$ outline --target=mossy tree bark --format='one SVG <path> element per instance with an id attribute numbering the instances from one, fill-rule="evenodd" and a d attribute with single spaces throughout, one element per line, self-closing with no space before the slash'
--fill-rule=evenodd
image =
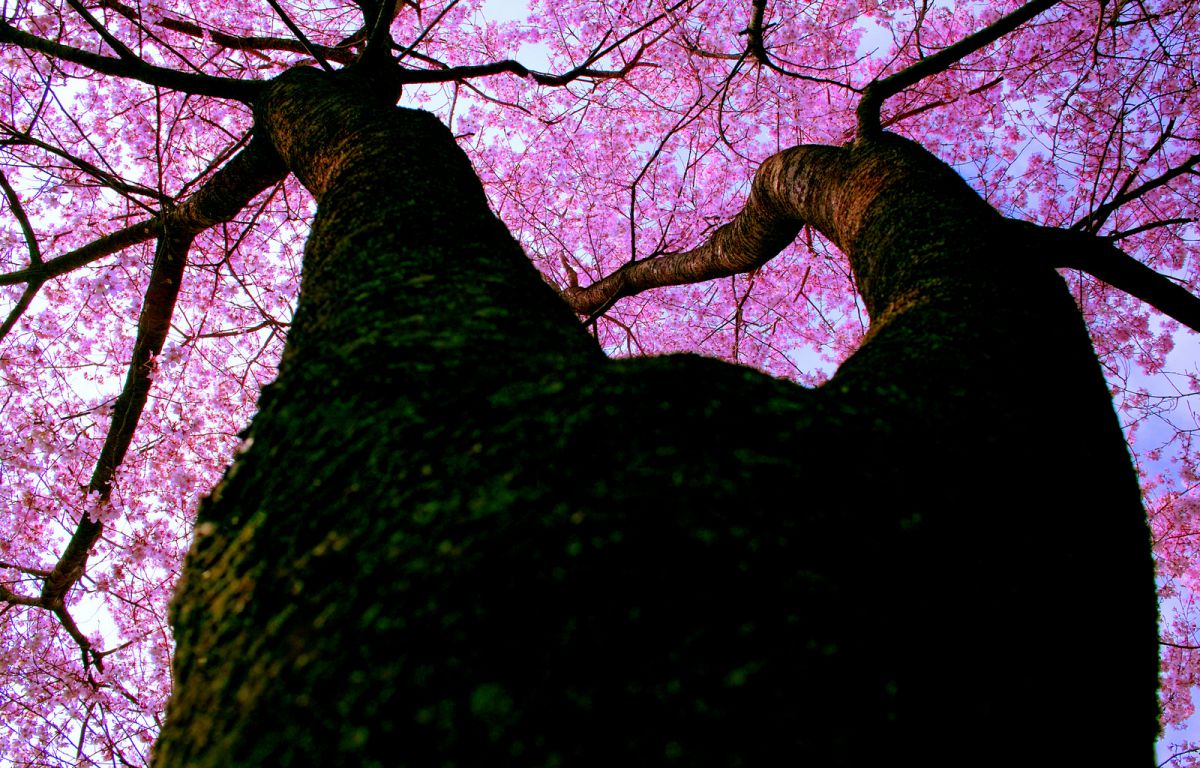
<path id="1" fill-rule="evenodd" d="M 1156 726 L 1157 655 L 1153 574 L 1137 483 L 1082 322 L 1061 280 L 951 171 L 915 145 L 890 136 L 842 148 L 797 148 L 777 179 L 812 223 L 848 252 L 873 321 L 867 341 L 826 386 L 811 391 L 732 365 L 690 356 L 607 361 L 489 210 L 478 180 L 447 130 L 428 114 L 393 108 L 342 76 L 298 70 L 276 80 L 259 106 L 259 129 L 320 203 L 306 255 L 301 299 L 278 380 L 265 390 L 243 454 L 205 503 L 174 607 L 176 692 L 156 752 L 155 765 L 862 765 L 911 758 L 923 764 L 1045 764 L 1084 759 L 1068 750 L 1078 737 L 1119 763 L 1148 765 Z M 1042 752 L 1047 737 L 1066 754 Z"/>

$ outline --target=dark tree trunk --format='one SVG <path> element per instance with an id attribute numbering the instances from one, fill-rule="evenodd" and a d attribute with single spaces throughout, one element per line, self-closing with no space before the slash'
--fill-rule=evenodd
<path id="1" fill-rule="evenodd" d="M 278 79 L 261 105 L 258 125 L 320 204 L 305 256 L 302 296 L 278 380 L 265 390 L 244 452 L 204 506 L 174 607 L 176 690 L 156 752 L 156 765 L 704 765 L 1051 764 L 1082 762 L 1099 747 L 1114 764 L 1149 765 L 1155 732 L 1157 655 L 1153 574 L 1138 487 L 1088 337 L 1064 285 L 955 174 L 915 145 L 892 137 L 844 148 L 796 148 L 777 177 L 811 222 L 849 253 L 873 322 L 867 342 L 825 387 L 811 391 L 735 366 L 691 356 L 607 361 L 488 208 L 480 184 L 447 130 L 429 115 L 377 103 L 343 78 L 301 70 Z"/>

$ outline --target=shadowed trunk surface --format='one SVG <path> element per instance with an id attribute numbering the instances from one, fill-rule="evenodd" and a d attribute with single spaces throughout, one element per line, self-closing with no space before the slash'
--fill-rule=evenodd
<path id="1" fill-rule="evenodd" d="M 448 131 L 428 114 L 392 108 L 352 85 L 310 70 L 279 77 L 259 107 L 259 127 L 320 204 L 306 253 L 301 299 L 278 380 L 265 390 L 243 454 L 203 507 L 174 608 L 176 690 L 156 752 L 155 766 L 296 765 L 694 765 L 1059 764 L 1087 759 L 1073 744 L 1103 745 L 1112 764 L 1149 765 L 1155 733 L 1157 656 L 1153 570 L 1136 480 L 1081 319 L 1060 278 L 1009 236 L 1000 219 L 948 168 L 913 144 L 891 136 L 845 148 L 794 148 L 777 176 L 806 219 L 847 251 L 874 323 L 866 343 L 826 386 L 812 391 L 742 368 L 692 356 L 607 361 L 488 209 L 480 184 Z"/>

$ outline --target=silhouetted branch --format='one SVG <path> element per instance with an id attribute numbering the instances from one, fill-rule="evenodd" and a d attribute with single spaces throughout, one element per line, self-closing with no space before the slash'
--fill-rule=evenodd
<path id="1" fill-rule="evenodd" d="M 785 69 L 774 62 L 766 47 L 765 40 L 765 32 L 773 25 L 765 23 L 766 0 L 753 0 L 751 21 L 746 27 L 737 34 L 747 36 L 747 52 L 749 56 L 764 66 L 780 74 L 793 78 L 817 83 L 837 86 L 858 92 L 859 90 L 848 83 Z M 724 57 L 705 52 L 699 54 L 711 57 Z"/>
<path id="2" fill-rule="evenodd" d="M 642 63 L 641 58 L 649 44 L 643 44 L 621 68 L 614 70 L 602 70 L 593 68 L 594 64 L 630 40 L 648 30 L 672 13 L 685 5 L 689 0 L 680 0 L 652 18 L 610 43 L 601 42 L 585 57 L 583 62 L 564 73 L 557 75 L 533 71 L 516 61 L 507 60 L 485 64 L 450 67 L 441 63 L 442 68 L 430 70 L 420 69 L 401 69 L 399 78 L 402 83 L 425 83 L 464 80 L 504 73 L 510 73 L 546 86 L 561 86 L 582 79 L 598 80 L 623 78 L 636 68 L 655 65 Z M 415 56 L 414 46 L 424 37 L 424 32 L 414 42 L 400 52 L 399 59 L 410 55 L 430 62 L 427 57 Z M 438 22 L 436 18 L 426 32 Z M 653 39 L 660 39 L 661 33 Z"/>
<path id="3" fill-rule="evenodd" d="M 138 322 L 138 330 L 125 384 L 113 407 L 111 423 L 87 489 L 97 505 L 108 503 L 114 477 L 131 443 L 146 402 L 151 384 L 155 357 L 160 353 L 170 328 L 170 320 L 182 281 L 187 252 L 195 233 L 175 233 L 164 227 L 161 231 L 153 265 Z M 89 640 L 78 628 L 66 607 L 66 594 L 84 574 L 89 556 L 104 527 L 103 519 L 93 516 L 90 503 L 81 516 L 71 537 L 53 569 L 44 576 L 40 595 L 36 598 L 18 595 L 0 587 L 0 600 L 50 610 L 80 648 L 85 668 L 91 661 L 101 666 L 103 657 L 95 652 Z"/>
<path id="4" fill-rule="evenodd" d="M 1104 237 L 1113 241 L 1117 241 L 1137 234 L 1166 226 L 1172 226 L 1197 222 L 1197 219 L 1188 217 L 1179 217 L 1149 222 L 1132 228 L 1127 230 L 1121 230 L 1105 234 Z"/>
<path id="5" fill-rule="evenodd" d="M 41 38 L 18 29 L 0 20 L 0 43 L 9 43 L 59 59 L 86 67 L 98 73 L 133 79 L 150 84 L 184 92 L 251 103 L 262 88 L 263 82 L 218 77 L 195 73 L 186 73 L 137 61 L 103 56 Z"/>
<path id="6" fill-rule="evenodd" d="M 229 220 L 263 189 L 283 178 L 286 169 L 267 144 L 251 142 L 181 205 L 158 216 L 102 238 L 61 257 L 0 277 L 0 284 L 30 283 L 3 329 L 6 333 L 43 281 L 158 234 L 158 244 L 138 323 L 133 354 L 124 385 L 113 406 L 111 423 L 87 489 L 99 505 L 107 502 L 116 472 L 129 448 L 148 397 L 156 357 L 162 350 L 182 280 L 187 253 L 196 234 L 217 223 Z M 0 601 L 51 610 L 80 648 L 85 667 L 91 662 L 100 667 L 104 653 L 95 651 L 66 610 L 66 594 L 84 574 L 90 552 L 103 530 L 103 522 L 86 510 L 77 522 L 71 537 L 53 569 L 37 575 L 44 581 L 38 598 L 19 595 L 0 585 Z"/>
<path id="7" fill-rule="evenodd" d="M 46 280 L 112 252 L 157 235 L 158 243 L 138 323 L 133 354 L 124 385 L 113 406 L 111 423 L 87 489 L 100 506 L 107 502 L 116 472 L 129 448 L 148 397 L 156 357 L 162 350 L 182 280 L 187 253 L 196 234 L 211 226 L 234 217 L 253 196 L 285 176 L 283 164 L 268 145 L 252 141 L 178 208 L 105 237 L 61 257 L 0 277 L 0 284 L 29 283 L 24 296 L 29 296 Z M 90 552 L 103 530 L 103 521 L 85 510 L 53 570 L 36 574 L 44 581 L 39 598 L 28 598 L 0 586 L 0 601 L 50 609 L 80 647 L 86 667 L 90 660 L 100 666 L 104 654 L 95 651 L 66 611 L 66 594 L 84 573 Z"/>
<path id="8" fill-rule="evenodd" d="M 231 159 L 182 204 L 159 215 L 111 233 L 68 253 L 22 270 L 0 275 L 0 285 L 41 282 L 61 275 L 128 247 L 151 239 L 164 227 L 194 235 L 211 226 L 232 219 L 256 194 L 285 177 L 285 169 L 269 147 L 252 141 L 250 145 Z"/>
<path id="9" fill-rule="evenodd" d="M 241 36 L 203 27 L 193 22 L 169 17 L 163 17 L 151 23 L 157 26 L 194 37 L 209 39 L 216 45 L 226 49 L 255 52 L 278 51 L 311 55 L 310 51 L 297 39 L 263 36 Z M 310 43 L 312 50 L 318 52 L 326 60 L 349 65 L 357 58 L 356 54 L 347 48 L 333 47 Z M 99 0 L 99 5 L 112 10 L 145 29 L 145 25 L 139 11 L 116 0 Z"/>
<path id="10" fill-rule="evenodd" d="M 1190 645 L 1183 645 L 1170 642 L 1160 639 L 1159 643 L 1163 646 L 1186 650 L 1200 650 L 1200 646 Z"/>
<path id="11" fill-rule="evenodd" d="M 131 442 L 149 393 L 154 365 L 154 358 L 161 350 L 170 327 L 170 319 L 180 287 L 188 250 L 195 233 L 177 233 L 163 226 L 160 233 L 149 281 L 139 318 L 133 354 L 124 385 L 113 406 L 111 423 L 87 489 L 101 505 L 108 501 L 116 471 L 120 465 Z M 45 606 L 53 608 L 63 604 L 66 593 L 84 573 L 90 551 L 103 530 L 103 522 L 85 511 L 58 561 L 43 585 L 42 600 Z"/>
<path id="12" fill-rule="evenodd" d="M 115 37 L 77 0 L 67 0 L 68 5 L 80 15 L 104 41 L 120 58 L 133 64 L 141 64 L 145 63 L 123 43 Z"/>
<path id="13" fill-rule="evenodd" d="M 100 181 L 104 185 L 116 191 L 130 195 L 137 195 L 154 199 L 161 203 L 167 203 L 171 200 L 157 190 L 119 178 L 113 173 L 106 171 L 87 161 L 64 150 L 56 145 L 45 142 L 0 120 L 0 127 L 15 139 L 16 143 L 36 147 L 63 159 Z M 145 207 L 139 200 L 134 202 Z"/>
<path id="14" fill-rule="evenodd" d="M 1176 178 L 1192 172 L 1200 162 L 1200 152 L 1191 156 L 1178 165 L 1132 189 L 1125 190 L 1110 201 L 1100 206 L 1072 225 L 1072 229 L 1095 232 L 1121 206 L 1139 198 L 1148 192 L 1165 185 Z"/>
<path id="15" fill-rule="evenodd" d="M 323 57 L 308 39 L 282 7 L 277 0 L 266 0 L 296 38 L 301 44 L 305 51 L 317 61 L 324 70 L 332 72 L 333 68 Z"/>
<path id="16" fill-rule="evenodd" d="M 31 304 L 45 281 L 31 281 L 23 291 L 16 304 L 0 327 L 0 340 L 4 339 Z"/>
<path id="17" fill-rule="evenodd" d="M 1112 286 L 1145 302 L 1191 329 L 1200 332 L 1200 299 L 1184 287 L 1125 253 L 1108 238 L 1074 230 L 1044 227 L 1026 222 L 1016 222 L 1017 225 L 1041 253 L 1047 253 L 1053 267 L 1081 270 Z"/>
<path id="18" fill-rule="evenodd" d="M 620 70 L 598 70 L 580 66 L 558 75 L 538 72 L 529 69 L 516 60 L 507 60 L 480 65 L 471 65 L 432 70 L 424 69 L 401 69 L 399 75 L 401 83 L 423 83 L 444 82 L 470 79 L 504 73 L 509 73 L 524 78 L 529 78 L 542 85 L 559 86 L 584 78 L 596 80 L 622 78 L 638 66 L 650 66 L 639 63 L 643 50 L 639 50 Z"/>
<path id="19" fill-rule="evenodd" d="M 35 233 L 21 203 L 16 191 L 12 188 L 2 170 L 0 170 L 0 189 L 2 189 L 11 209 L 21 228 L 27 244 L 31 265 L 38 265 L 43 261 Z"/>
<path id="20" fill-rule="evenodd" d="M 1033 18 L 1057 4 L 1059 0 L 1034 0 L 971 35 L 881 80 L 874 81 L 863 89 L 863 95 L 857 108 L 858 132 L 860 136 L 874 136 L 882 131 L 880 113 L 883 103 L 892 96 L 930 76 L 946 71 L 951 66 L 967 56 L 998 40 Z"/>

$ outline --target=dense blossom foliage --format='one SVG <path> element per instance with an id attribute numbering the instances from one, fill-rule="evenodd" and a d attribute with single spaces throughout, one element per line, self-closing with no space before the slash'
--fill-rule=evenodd
<path id="1" fill-rule="evenodd" d="M 265 80 L 296 64 L 342 67 L 361 46 L 362 10 L 339 0 L 200 3 L 175 0 L 7 0 L 0 11 L 0 311 L 0 686 L 0 753 L 17 765 L 140 765 L 147 761 L 170 687 L 167 604 L 186 549 L 194 507 L 232 457 L 261 385 L 272 379 L 295 300 L 311 199 L 292 178 L 271 185 L 231 219 L 202 230 L 191 245 L 164 346 L 149 364 L 150 394 L 120 467 L 106 475 L 102 452 L 130 366 L 155 258 L 154 225 L 122 246 L 89 245 L 179 207 L 248 143 L 252 116 L 247 105 L 160 80 L 102 74 L 88 61 L 11 31 L 119 61 L 246 80 Z M 590 284 L 629 261 L 694 247 L 740 208 L 758 162 L 785 146 L 849 141 L 862 88 L 982 29 L 1022 3 L 919 0 L 621 0 L 532 0 L 527 11 L 490 0 L 399 0 L 391 30 L 403 63 L 422 74 L 404 87 L 403 104 L 436 111 L 468 151 L 497 211 L 551 284 L 561 289 Z M 1126 253 L 1195 291 L 1200 287 L 1197 219 L 1200 215 L 1200 6 L 1183 0 L 1057 3 L 1022 27 L 886 101 L 883 126 L 916 139 L 953 166 L 996 208 L 1015 219 L 1109 235 Z M 1191 688 L 1200 682 L 1199 531 L 1195 337 L 1145 304 L 1081 272 L 1067 271 L 1129 433 L 1146 493 L 1164 600 L 1163 719 L 1168 733 L 1192 714 Z M 616 356 L 699 350 L 805 383 L 817 383 L 855 347 L 868 325 L 844 258 L 807 229 L 792 248 L 759 270 L 711 282 L 655 290 L 622 300 L 588 321 L 603 348 Z M 56 607 L 37 600 L 81 519 L 104 523 L 84 573 Z M 1063 574 L 1063 599 L 1088 586 L 1087 574 Z M 1012 387 L 1038 387 L 1038 370 L 1012 370 Z M 59 262 L 72 268 L 31 282 L 28 269 Z M 1046 391 L 1046 418 L 1072 393 Z M 1061 640 L 1065 663 L 1088 629 Z M 1193 744 L 1168 751 L 1186 764 Z"/>

